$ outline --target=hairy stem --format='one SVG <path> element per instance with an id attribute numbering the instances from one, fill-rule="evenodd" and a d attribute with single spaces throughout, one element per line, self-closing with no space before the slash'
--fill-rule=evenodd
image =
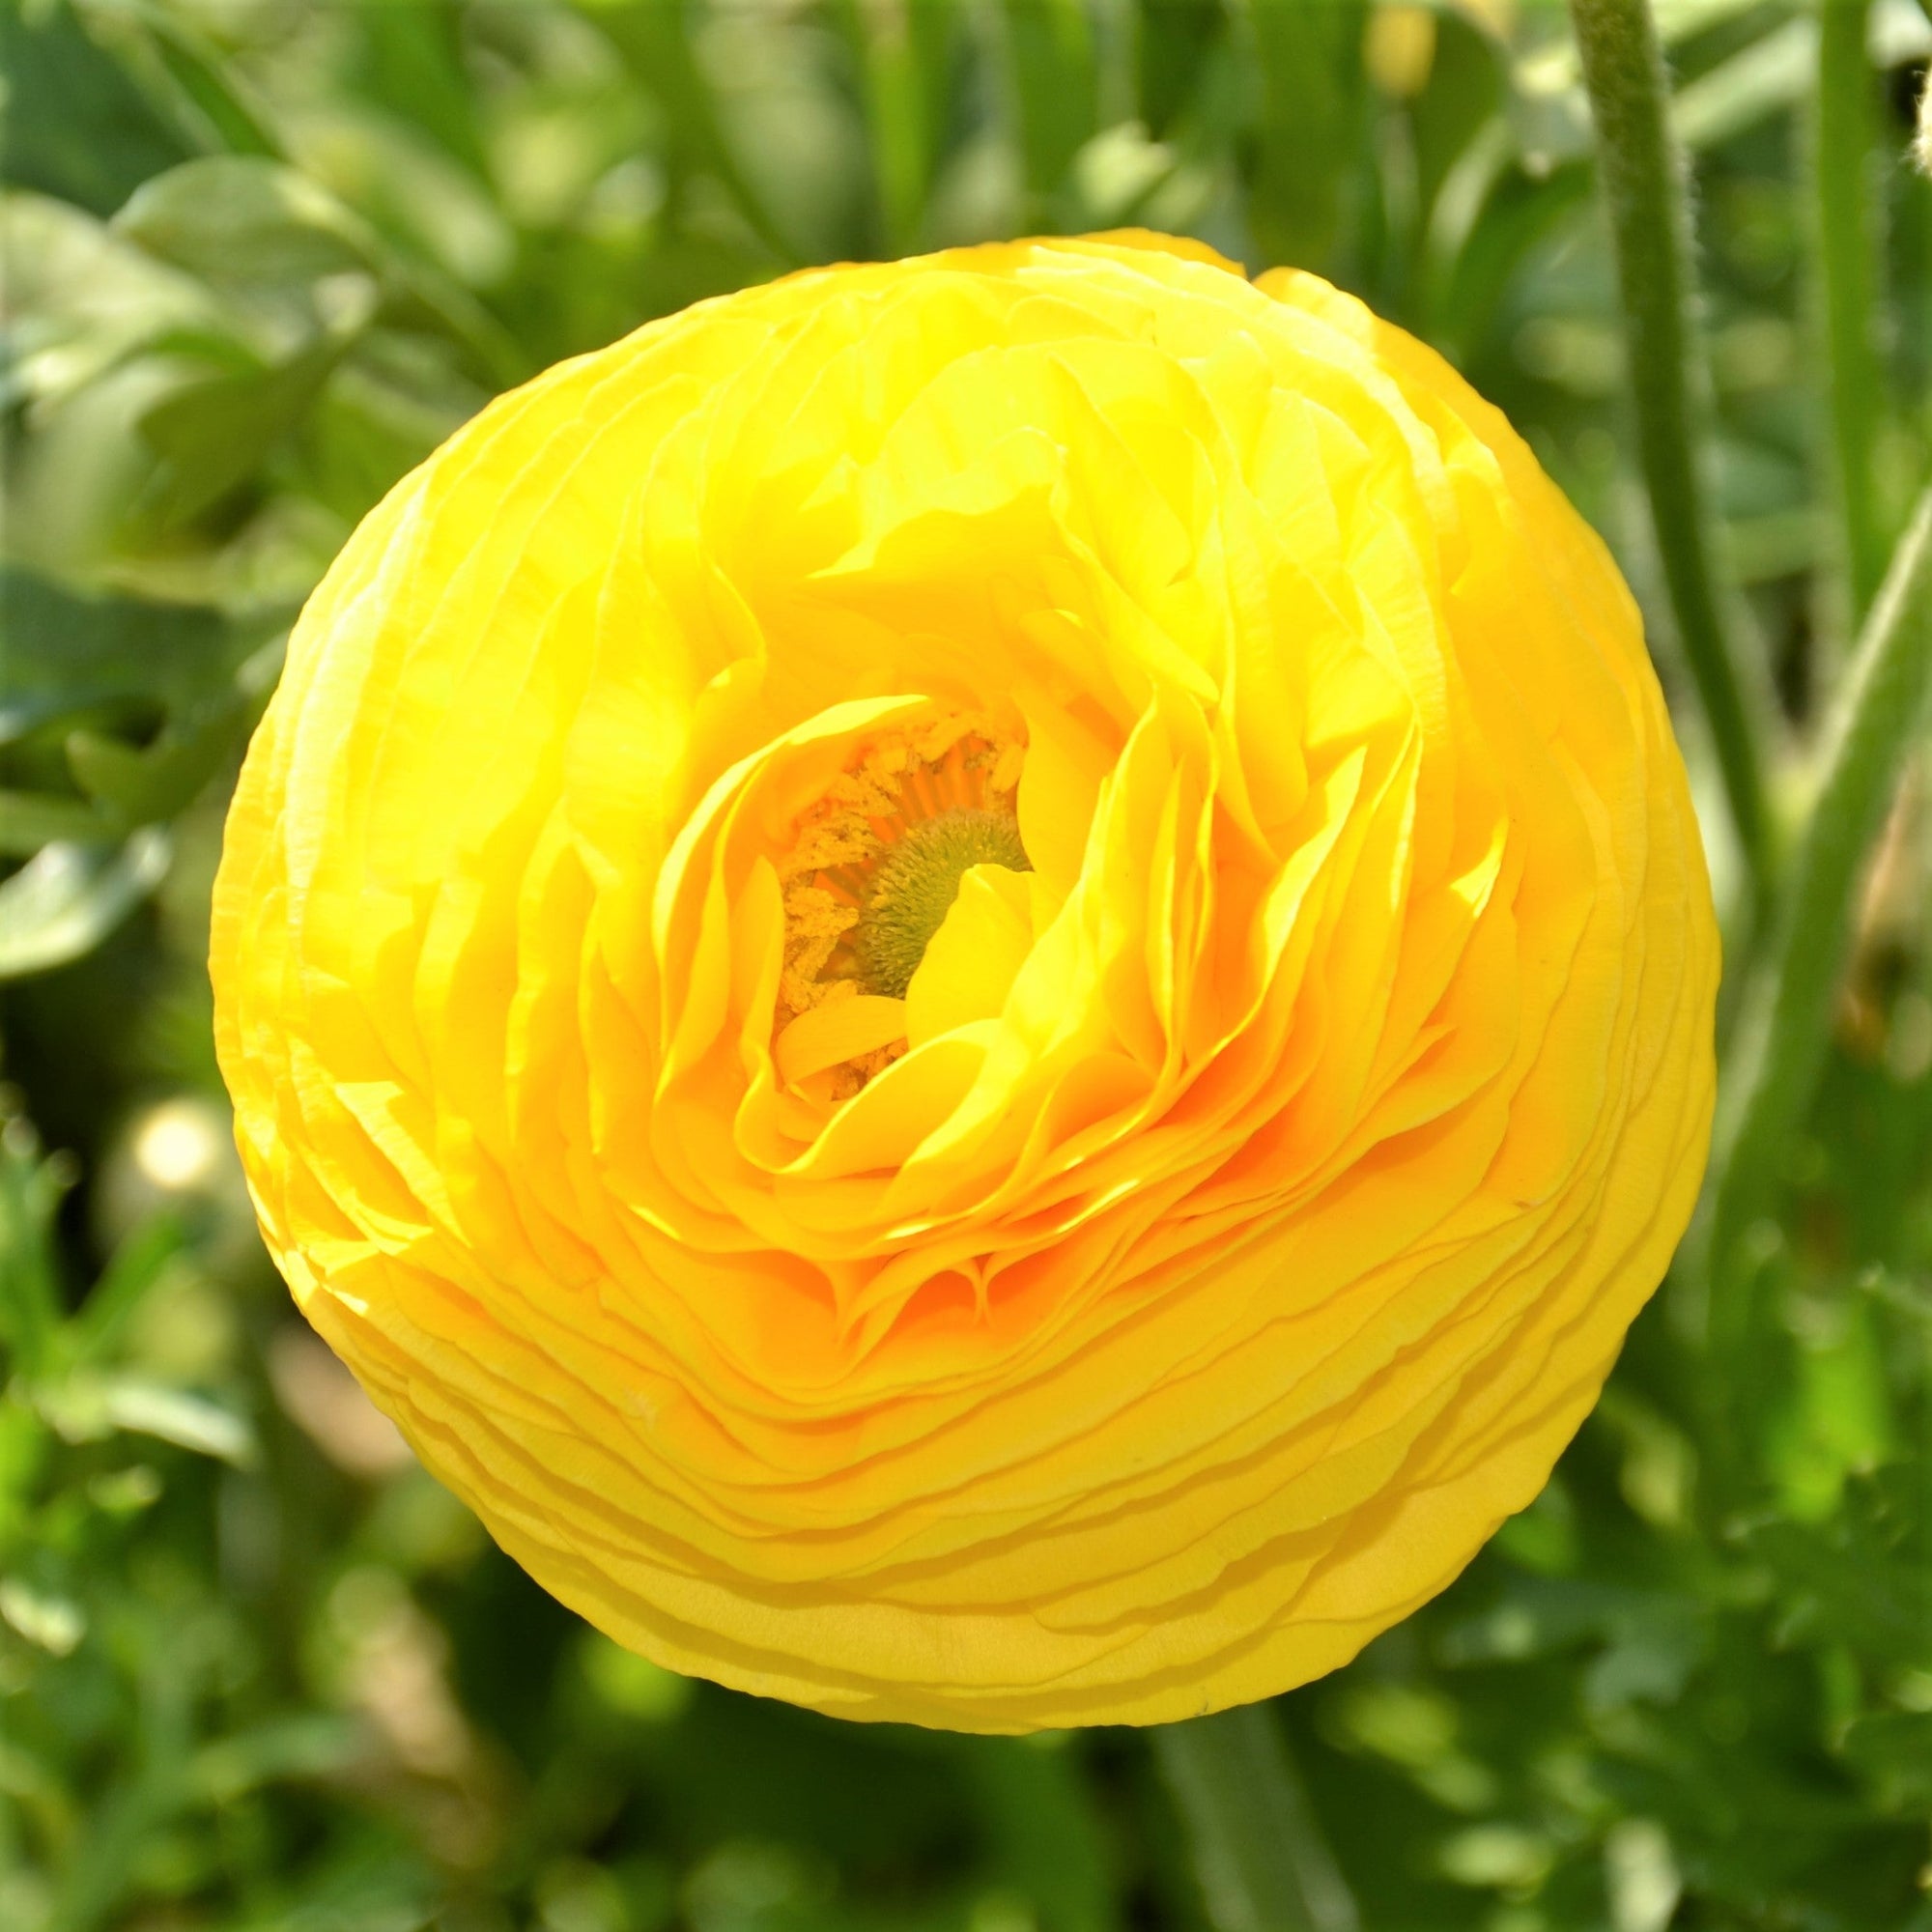
<path id="1" fill-rule="evenodd" d="M 1683 158 L 1669 128 L 1666 83 L 1658 37 L 1645 0 L 1571 0 L 1571 13 L 1597 131 L 1601 184 L 1612 232 L 1625 321 L 1639 459 L 1650 499 L 1658 550 L 1683 649 L 1709 722 L 1740 846 L 1761 896 L 1769 867 L 1769 823 L 1764 801 L 1759 731 L 1740 680 L 1717 556 L 1715 523 L 1703 455 L 1713 446 L 1711 391 L 1696 331 L 1690 211 Z"/>
<path id="2" fill-rule="evenodd" d="M 1851 945 L 1856 893 L 1862 866 L 1895 793 L 1932 687 L 1932 487 L 1925 489 L 1897 549 L 1859 642 L 1829 735 L 1820 787 L 1797 851 L 1772 950 L 1746 993 L 1720 1095 L 1711 1173 L 1706 1187 L 1702 1260 L 1712 1287 L 1711 1340 L 1720 1349 L 1737 1339 L 1747 1322 L 1747 1293 L 1735 1258 L 1738 1238 L 1773 1193 L 1783 1151 L 1807 1106 L 1829 1040 L 1833 1002 Z"/>
<path id="3" fill-rule="evenodd" d="M 1357 1932 L 1361 1921 L 1352 1896 L 1314 1819 L 1273 1710 L 1264 1702 L 1161 1727 L 1151 1734 L 1157 1762 L 1186 1826 L 1208 1922 L 1215 1932 Z"/>
<path id="4" fill-rule="evenodd" d="M 1868 170 L 1875 138 L 1874 86 L 1866 49 L 1868 0 L 1833 0 L 1820 9 L 1812 163 L 1813 216 L 1821 316 L 1829 384 L 1833 485 L 1841 518 L 1847 603 L 1853 628 L 1864 619 L 1886 567 L 1885 538 L 1873 474 L 1872 454 L 1883 403 L 1882 370 L 1872 327 L 1877 308 L 1874 202 Z"/>

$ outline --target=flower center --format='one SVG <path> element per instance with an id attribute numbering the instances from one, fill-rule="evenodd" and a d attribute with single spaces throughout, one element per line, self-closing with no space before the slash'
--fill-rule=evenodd
<path id="1" fill-rule="evenodd" d="M 791 849 L 777 861 L 785 911 L 783 958 L 774 1036 L 804 1013 L 857 993 L 900 1000 L 972 866 L 988 863 L 1030 871 L 1013 802 L 1025 748 L 983 717 L 944 713 L 873 739 L 797 823 Z M 845 1097 L 905 1050 L 902 1039 L 841 1064 L 833 1082 L 834 1097 Z"/>
<path id="2" fill-rule="evenodd" d="M 902 999 L 915 972 L 956 897 L 962 876 L 975 864 L 993 863 L 1016 871 L 1033 869 L 1018 834 L 1016 819 L 1005 810 L 954 809 L 912 825 L 878 865 L 869 895 L 852 933 L 864 991 Z"/>

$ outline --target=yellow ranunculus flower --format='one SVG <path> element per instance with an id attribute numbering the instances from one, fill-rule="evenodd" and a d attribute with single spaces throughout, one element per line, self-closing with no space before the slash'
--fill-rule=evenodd
<path id="1" fill-rule="evenodd" d="M 301 1307 L 420 1453 L 542 1583 L 617 1639 L 672 1667 L 846 1715 L 984 1730 L 1174 1719 L 1277 1691 L 1330 1669 L 1442 1586 L 1546 1481 L 1683 1230 L 1705 1160 L 1717 936 L 1685 776 L 1629 595 L 1605 552 L 1503 421 L 1431 352 L 1308 274 L 1241 275 L 1198 246 L 1129 236 L 1018 243 L 814 272 L 695 307 L 502 397 L 400 486 L 359 529 L 306 609 L 231 813 L 213 934 L 220 1051 L 263 1228 Z"/>

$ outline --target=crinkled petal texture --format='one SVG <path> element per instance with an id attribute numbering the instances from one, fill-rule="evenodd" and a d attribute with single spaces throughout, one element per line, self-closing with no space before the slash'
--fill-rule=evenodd
<path id="1" fill-rule="evenodd" d="M 669 1666 L 840 1714 L 987 1731 L 1174 1719 L 1274 1692 L 1327 1671 L 1444 1584 L 1546 1481 L 1683 1230 L 1703 1167 L 1711 1105 L 1717 932 L 1685 776 L 1626 586 L 1507 424 L 1431 352 L 1308 274 L 1241 275 L 1191 245 L 1127 236 L 1018 243 L 814 272 L 697 306 L 502 397 L 394 491 L 359 529 L 305 611 L 231 813 L 213 932 L 220 1053 L 263 1228 L 301 1307 L 434 1469 L 543 1584 L 614 1637 Z M 858 987 L 783 1034 L 799 830 L 867 770 L 915 766 L 965 721 L 1001 756 L 1030 870 L 973 866 L 902 1002 Z"/>

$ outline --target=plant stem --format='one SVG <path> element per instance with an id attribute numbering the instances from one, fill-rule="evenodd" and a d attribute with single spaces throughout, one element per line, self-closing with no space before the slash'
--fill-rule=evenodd
<path id="1" fill-rule="evenodd" d="M 1355 1902 L 1311 1811 L 1274 1712 L 1264 1702 L 1161 1727 L 1151 1734 L 1155 1757 L 1186 1826 L 1208 1922 L 1215 1932 L 1358 1932 L 1360 1920 Z"/>
<path id="2" fill-rule="evenodd" d="M 1762 899 L 1769 867 L 1769 827 L 1764 799 L 1758 731 L 1740 680 L 1716 555 L 1716 531 L 1704 458 L 1713 445 L 1710 385 L 1695 328 L 1690 220 L 1682 155 L 1668 125 L 1667 88 L 1660 44 L 1646 0 L 1571 0 L 1572 18 L 1598 135 L 1600 178 L 1612 233 L 1624 311 L 1639 459 L 1650 500 L 1659 554 L 1682 645 L 1711 727 L 1740 847 Z"/>
<path id="3" fill-rule="evenodd" d="M 1872 452 L 1883 401 L 1882 374 L 1872 328 L 1877 307 L 1873 194 L 1867 171 L 1875 136 L 1874 90 L 1866 44 L 1869 0 L 1830 0 L 1820 9 L 1812 186 L 1820 305 L 1828 370 L 1835 495 L 1839 508 L 1851 630 L 1863 621 L 1886 567 L 1885 540 L 1873 476 Z"/>
<path id="4" fill-rule="evenodd" d="M 1855 895 L 1863 860 L 1884 821 L 1932 688 L 1932 486 L 1927 487 L 1897 548 L 1857 648 L 1828 739 L 1822 782 L 1799 845 L 1772 952 L 1747 991 L 1722 1087 L 1706 1205 L 1702 1261 L 1712 1289 L 1712 1345 L 1721 1350 L 1741 1336 L 1748 1313 L 1734 1258 L 1737 1241 L 1774 1188 L 1786 1143 L 1804 1116 L 1827 1047 L 1834 997 L 1850 947 Z"/>

